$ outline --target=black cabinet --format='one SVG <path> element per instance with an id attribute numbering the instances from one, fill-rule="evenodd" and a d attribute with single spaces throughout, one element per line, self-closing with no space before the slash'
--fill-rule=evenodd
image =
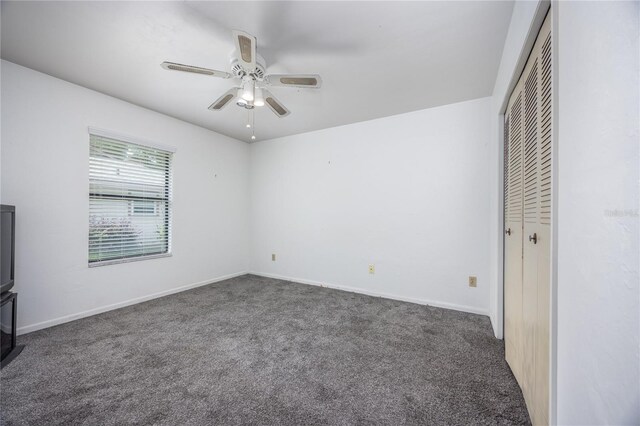
<path id="1" fill-rule="evenodd" d="M 16 346 L 16 329 L 17 307 L 17 293 L 7 291 L 0 296 L 0 345 L 1 349 L 0 360 L 0 367 L 4 367 L 10 362 L 22 351 L 23 346 Z"/>

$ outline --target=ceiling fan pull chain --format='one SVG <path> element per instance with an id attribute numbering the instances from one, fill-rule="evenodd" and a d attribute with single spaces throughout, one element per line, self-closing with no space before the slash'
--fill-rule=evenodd
<path id="1" fill-rule="evenodd" d="M 252 109 L 248 112 L 250 113 L 251 122 L 252 134 L 251 139 L 254 140 L 256 139 L 255 134 L 255 115 Z"/>

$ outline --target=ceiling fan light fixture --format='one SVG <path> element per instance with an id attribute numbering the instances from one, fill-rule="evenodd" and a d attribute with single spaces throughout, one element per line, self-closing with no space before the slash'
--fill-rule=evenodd
<path id="1" fill-rule="evenodd" d="M 259 107 L 264 106 L 264 98 L 262 93 L 262 89 L 256 87 L 255 90 L 254 101 L 254 105 Z"/>
<path id="2" fill-rule="evenodd" d="M 236 103 L 239 107 L 240 106 L 244 107 L 247 103 L 247 102 L 242 96 L 244 92 L 244 89 L 242 88 L 238 88 L 236 98 L 237 98 Z"/>
<path id="3" fill-rule="evenodd" d="M 241 97 L 248 102 L 252 102 L 254 99 L 254 94 L 255 82 L 252 80 L 246 80 L 243 87 L 243 92 Z"/>

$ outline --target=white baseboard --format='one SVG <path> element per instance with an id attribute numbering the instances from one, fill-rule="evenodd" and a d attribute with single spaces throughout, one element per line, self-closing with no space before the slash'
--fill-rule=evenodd
<path id="1" fill-rule="evenodd" d="M 243 271 L 191 284 L 140 297 L 135 298 L 120 302 L 80 312 L 33 324 L 16 328 L 17 335 L 25 334 L 31 332 L 87 317 L 128 306 L 165 296 L 181 292 L 198 287 L 240 276 L 247 274 L 249 272 Z"/>
<path id="2" fill-rule="evenodd" d="M 502 330 L 499 330 L 497 326 L 497 319 L 494 312 L 493 312 L 489 315 L 491 322 L 492 328 L 494 332 L 495 337 L 502 340 L 503 339 Z"/>
<path id="3" fill-rule="evenodd" d="M 383 292 L 371 291 L 359 288 L 322 282 L 299 278 L 282 276 L 275 274 L 252 271 L 249 274 L 299 283 L 329 288 L 372 296 L 401 301 L 437 307 L 459 311 L 489 316 L 489 311 L 484 309 L 468 306 L 424 299 L 400 296 Z"/>

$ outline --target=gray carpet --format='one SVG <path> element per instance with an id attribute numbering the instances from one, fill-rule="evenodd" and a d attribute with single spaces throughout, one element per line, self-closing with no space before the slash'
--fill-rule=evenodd
<path id="1" fill-rule="evenodd" d="M 247 275 L 25 335 L 17 340 L 26 347 L 22 354 L 1 372 L 1 423 L 8 425 L 113 425 L 134 424 L 195 425 L 258 424 L 262 425 L 357 424 L 427 424 L 431 425 L 510 424 L 530 424 L 522 395 L 504 360 L 503 343 L 493 337 L 488 317 Z"/>

